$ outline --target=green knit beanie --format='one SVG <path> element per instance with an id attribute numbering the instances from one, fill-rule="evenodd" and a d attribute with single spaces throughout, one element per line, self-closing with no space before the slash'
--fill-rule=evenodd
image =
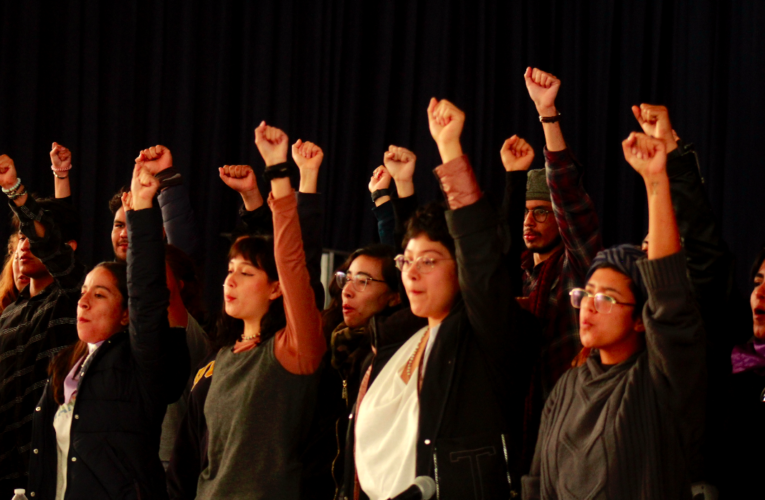
<path id="1" fill-rule="evenodd" d="M 526 200 L 532 200 L 551 201 L 551 197 L 548 185 L 546 179 L 545 169 L 528 170 L 526 190 Z"/>

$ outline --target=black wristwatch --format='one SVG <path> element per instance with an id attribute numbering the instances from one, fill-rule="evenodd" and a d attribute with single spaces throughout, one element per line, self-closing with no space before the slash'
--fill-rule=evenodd
<path id="1" fill-rule="evenodd" d="M 374 203 L 380 198 L 384 196 L 390 196 L 389 189 L 378 189 L 371 193 L 372 202 Z"/>

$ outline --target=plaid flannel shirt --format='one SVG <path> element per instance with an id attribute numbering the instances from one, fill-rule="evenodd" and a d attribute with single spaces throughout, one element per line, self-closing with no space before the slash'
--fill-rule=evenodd
<path id="1" fill-rule="evenodd" d="M 4 491 L 26 487 L 32 428 L 32 418 L 48 378 L 47 370 L 49 362 L 59 351 L 78 340 L 76 325 L 76 312 L 81 284 L 86 273 L 85 266 L 75 258 L 73 250 L 62 241 L 61 233 L 53 224 L 51 215 L 29 196 L 24 206 L 18 207 L 11 203 L 11 208 L 20 218 L 22 232 L 29 238 L 31 253 L 39 258 L 55 280 L 35 297 L 29 297 L 29 286 L 22 290 L 17 300 L 6 308 L 0 317 L 0 488 Z M 46 234 L 41 238 L 36 235 L 34 225 L 35 220 L 45 226 Z"/>
<path id="2" fill-rule="evenodd" d="M 582 185 L 583 168 L 568 149 L 558 152 L 550 152 L 545 147 L 546 176 L 551 195 L 554 213 L 565 249 L 554 265 L 557 277 L 551 288 L 546 317 L 542 322 L 544 340 L 540 366 L 543 396 L 547 397 L 557 380 L 569 367 L 581 348 L 577 312 L 571 305 L 568 293 L 572 288 L 581 287 L 591 263 L 598 251 L 603 248 L 595 206 Z M 522 258 L 522 267 L 524 271 L 524 296 L 528 296 L 537 286 L 541 264 L 535 267 L 531 252 L 525 251 Z"/>

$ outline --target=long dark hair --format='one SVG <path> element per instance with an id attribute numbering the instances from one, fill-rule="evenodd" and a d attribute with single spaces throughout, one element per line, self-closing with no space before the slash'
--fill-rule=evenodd
<path id="1" fill-rule="evenodd" d="M 51 361 L 48 368 L 48 373 L 50 377 L 50 387 L 54 401 L 60 405 L 64 404 L 64 392 L 63 387 L 65 378 L 72 369 L 88 352 L 87 344 L 80 339 L 75 343 L 65 348 L 56 355 Z M 121 295 L 122 300 L 121 304 L 123 308 L 127 308 L 128 304 L 127 275 L 127 264 L 123 262 L 102 262 L 93 269 L 103 268 L 110 272 Z"/>
<path id="2" fill-rule="evenodd" d="M 390 290 L 399 294 L 403 300 L 406 296 L 401 285 L 400 274 L 396 268 L 394 259 L 396 254 L 395 250 L 392 246 L 381 244 L 372 244 L 356 250 L 338 267 L 337 271 L 347 272 L 355 259 L 360 256 L 365 256 L 379 260 L 381 264 L 383 278 Z M 343 320 L 342 311 L 342 290 L 333 278 L 328 287 L 331 300 L 328 306 L 322 313 L 325 339 L 329 340 L 332 332 Z M 380 314 L 386 315 L 399 308 L 399 306 L 387 306 Z"/>
<path id="3" fill-rule="evenodd" d="M 270 283 L 280 280 L 274 257 L 274 246 L 273 237 L 259 235 L 257 236 L 247 236 L 237 239 L 232 245 L 228 254 L 228 260 L 240 256 L 252 263 L 255 267 L 265 272 Z M 212 337 L 211 348 L 213 352 L 225 347 L 234 345 L 244 332 L 244 321 L 230 316 L 225 312 L 224 305 L 216 323 Z M 271 302 L 268 311 L 262 319 L 260 337 L 262 342 L 266 341 L 286 326 L 286 321 L 282 296 Z"/>

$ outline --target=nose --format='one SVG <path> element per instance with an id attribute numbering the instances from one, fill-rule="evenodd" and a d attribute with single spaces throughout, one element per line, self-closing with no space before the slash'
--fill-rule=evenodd
<path id="1" fill-rule="evenodd" d="M 23 238 L 25 239 L 20 240 L 18 248 L 21 252 L 28 252 L 29 250 L 29 239 L 27 238 Z"/>
<path id="2" fill-rule="evenodd" d="M 126 225 L 122 227 L 119 233 L 120 240 L 121 239 L 127 239 L 127 227 Z"/>
<path id="3" fill-rule="evenodd" d="M 418 266 L 416 262 L 411 263 L 402 274 L 405 275 L 409 279 L 415 281 L 420 278 L 420 273 L 416 266 Z"/>
<path id="4" fill-rule="evenodd" d="M 754 292 L 757 297 L 761 299 L 765 298 L 765 280 L 764 282 L 755 287 Z"/>
<path id="5" fill-rule="evenodd" d="M 225 288 L 229 288 L 229 287 L 233 288 L 237 285 L 236 284 L 233 273 L 231 273 L 225 278 L 223 286 Z"/>
<path id="6" fill-rule="evenodd" d="M 536 225 L 536 221 L 533 217 L 533 212 L 530 210 L 525 214 L 524 219 L 524 226 L 534 226 Z"/>
<path id="7" fill-rule="evenodd" d="M 354 290 L 351 282 L 350 281 L 346 281 L 342 289 L 342 296 L 350 297 L 354 297 L 355 290 Z"/>
<path id="8" fill-rule="evenodd" d="M 88 301 L 89 296 L 86 291 L 80 298 L 78 302 L 78 308 L 87 310 L 88 308 L 89 310 L 89 299 Z"/>

